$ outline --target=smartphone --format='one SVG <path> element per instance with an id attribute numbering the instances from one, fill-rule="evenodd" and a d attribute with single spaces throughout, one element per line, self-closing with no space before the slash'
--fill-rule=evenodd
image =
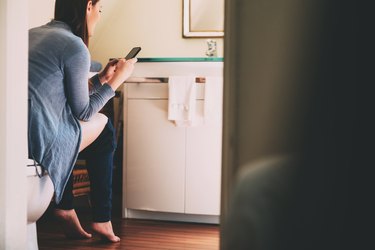
<path id="1" fill-rule="evenodd" d="M 141 51 L 141 47 L 135 47 L 131 49 L 131 50 L 125 57 L 126 60 L 133 58 Z"/>

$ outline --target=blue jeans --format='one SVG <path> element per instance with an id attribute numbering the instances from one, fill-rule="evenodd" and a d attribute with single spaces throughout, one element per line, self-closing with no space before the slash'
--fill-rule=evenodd
<path id="1" fill-rule="evenodd" d="M 105 127 L 97 139 L 80 153 L 78 157 L 80 159 L 85 159 L 90 181 L 90 196 L 92 211 L 93 222 L 106 222 L 111 220 L 112 200 L 112 184 L 113 162 L 113 158 L 116 145 L 115 130 L 109 118 Z M 73 177 L 72 173 L 65 188 L 61 202 L 55 206 L 56 208 L 66 210 L 74 209 L 73 202 Z"/>

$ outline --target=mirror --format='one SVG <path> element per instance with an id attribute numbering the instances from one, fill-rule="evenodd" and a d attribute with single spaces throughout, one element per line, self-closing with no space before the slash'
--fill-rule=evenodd
<path id="1" fill-rule="evenodd" d="M 188 38 L 193 37 L 224 37 L 224 0 L 183 0 L 183 36 Z"/>

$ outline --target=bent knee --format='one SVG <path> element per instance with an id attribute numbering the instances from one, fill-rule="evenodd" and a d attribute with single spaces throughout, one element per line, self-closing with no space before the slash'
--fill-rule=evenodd
<path id="1" fill-rule="evenodd" d="M 104 114 L 98 113 L 97 113 L 88 121 L 79 121 L 81 128 L 82 139 L 80 147 L 79 151 L 80 150 L 81 151 L 87 147 L 87 146 L 92 144 L 98 138 L 105 128 L 108 121 L 108 119 Z"/>
<path id="2" fill-rule="evenodd" d="M 95 121 L 101 124 L 102 126 L 103 124 L 103 128 L 107 123 L 108 121 L 108 117 L 105 115 L 101 113 L 97 113 L 97 114 L 93 116 L 93 121 L 95 118 Z"/>

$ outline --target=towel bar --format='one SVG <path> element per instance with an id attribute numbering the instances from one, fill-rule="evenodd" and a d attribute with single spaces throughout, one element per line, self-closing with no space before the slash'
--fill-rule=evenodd
<path id="1" fill-rule="evenodd" d="M 168 83 L 169 79 L 168 77 L 131 77 L 125 82 L 146 83 Z M 196 77 L 195 80 L 196 83 L 202 83 L 202 84 L 206 82 L 206 78 L 204 77 Z"/>

